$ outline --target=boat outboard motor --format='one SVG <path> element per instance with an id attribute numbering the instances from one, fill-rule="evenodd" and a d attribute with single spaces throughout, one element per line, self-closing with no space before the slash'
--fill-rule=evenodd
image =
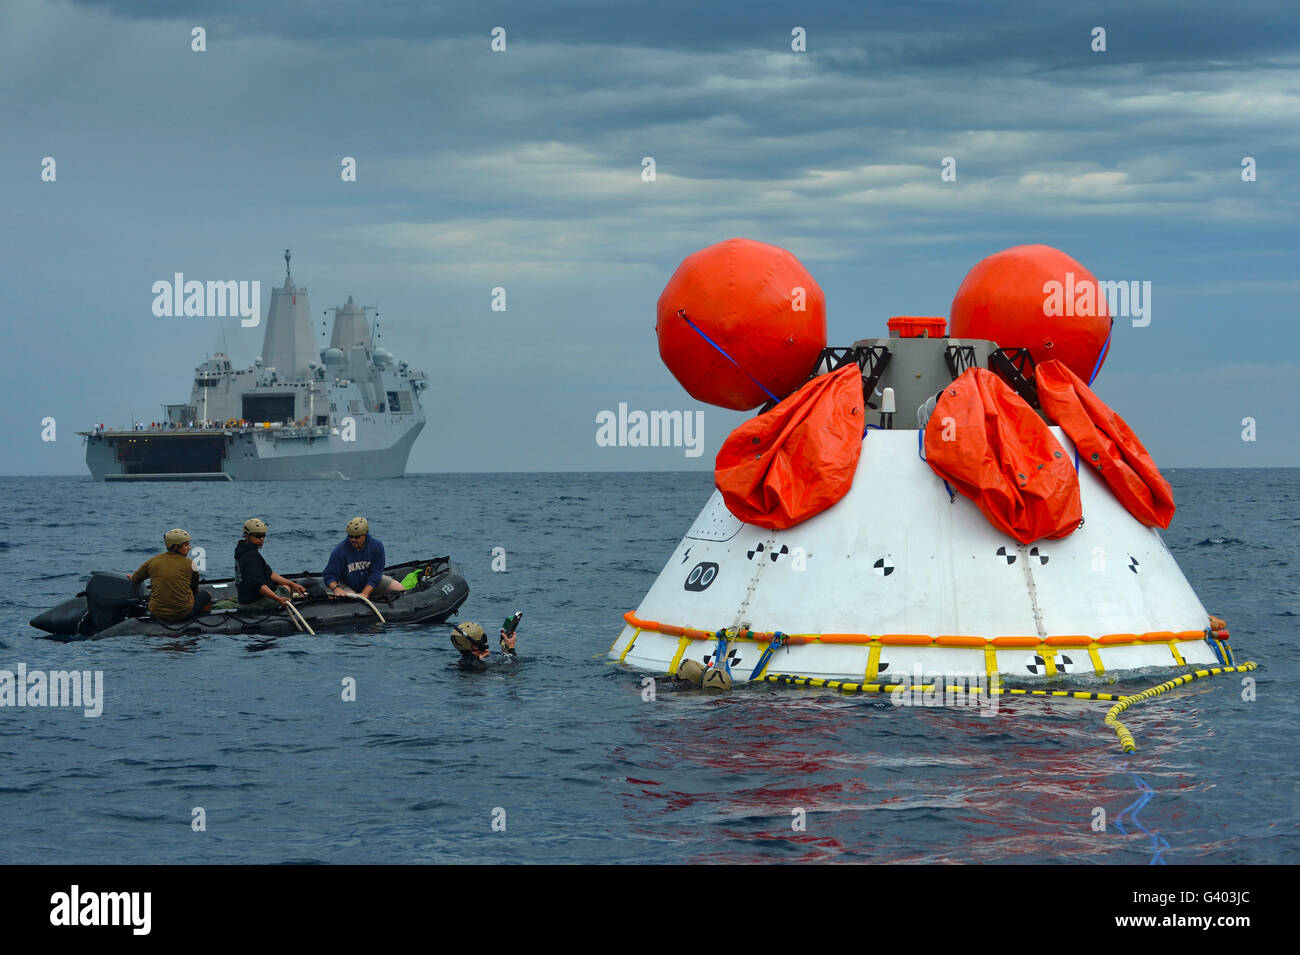
<path id="1" fill-rule="evenodd" d="M 85 589 L 88 612 L 79 629 L 84 633 L 98 633 L 122 621 L 127 617 L 129 609 L 139 603 L 141 596 L 137 587 L 127 574 L 110 571 L 93 571 Z"/>

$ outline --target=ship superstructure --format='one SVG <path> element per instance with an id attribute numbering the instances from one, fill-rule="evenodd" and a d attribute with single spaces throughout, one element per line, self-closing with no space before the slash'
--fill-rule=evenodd
<path id="1" fill-rule="evenodd" d="M 99 428 L 85 432 L 87 464 L 95 480 L 247 480 L 388 478 L 403 476 L 412 445 L 426 422 L 419 398 L 428 377 L 374 344 L 366 308 L 351 298 L 336 308 L 329 347 L 315 347 L 307 288 L 294 285 L 287 249 L 285 285 L 272 289 L 261 356 L 248 368 L 235 368 L 227 354 L 219 352 L 197 366 L 188 403 L 164 405 L 164 420 L 122 429 Z"/>

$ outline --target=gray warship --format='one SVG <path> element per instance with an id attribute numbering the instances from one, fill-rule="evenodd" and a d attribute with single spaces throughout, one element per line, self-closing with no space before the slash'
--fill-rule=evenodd
<path id="1" fill-rule="evenodd" d="M 163 421 L 118 430 L 100 426 L 84 432 L 87 465 L 95 481 L 362 479 L 402 477 L 412 446 L 426 422 L 419 395 L 428 385 L 427 376 L 375 345 L 364 307 L 352 301 L 336 308 L 329 347 L 316 349 L 307 289 L 293 285 L 287 249 L 285 285 L 272 289 L 261 355 L 250 368 L 236 369 L 222 351 L 197 366 L 189 403 L 164 405 Z"/>

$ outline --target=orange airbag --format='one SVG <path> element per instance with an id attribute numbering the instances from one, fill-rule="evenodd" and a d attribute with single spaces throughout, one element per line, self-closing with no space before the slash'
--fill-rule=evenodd
<path id="1" fill-rule="evenodd" d="M 926 459 L 932 470 L 965 496 L 973 500 L 992 525 L 1024 544 L 1046 537 L 1062 538 L 1078 527 L 1082 516 L 1077 475 L 1063 448 L 1036 412 L 996 375 L 982 368 L 971 368 L 943 390 L 923 434 Z"/>
<path id="2" fill-rule="evenodd" d="M 855 362 L 835 372 L 816 377 L 766 413 L 739 425 L 722 445 L 715 462 L 715 482 L 730 512 L 741 521 L 774 530 L 783 530 L 816 515 L 841 499 L 849 491 L 861 452 L 864 428 L 862 381 L 859 367 Z"/>
<path id="3" fill-rule="evenodd" d="M 1144 525 L 1167 528 L 1176 510 L 1172 490 L 1140 441 L 1119 415 L 1113 411 L 1072 371 L 1060 361 L 1050 360 L 1037 365 L 1035 379 L 1040 403 L 1045 413 L 1061 427 L 1078 449 L 1080 462 L 1096 470 L 1128 511 Z"/>

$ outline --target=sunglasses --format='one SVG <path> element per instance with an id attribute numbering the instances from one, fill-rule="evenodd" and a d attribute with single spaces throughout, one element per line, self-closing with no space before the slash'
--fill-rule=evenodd
<path id="1" fill-rule="evenodd" d="M 267 535 L 264 533 L 250 533 L 249 537 L 253 539 L 264 539 Z"/>
<path id="2" fill-rule="evenodd" d="M 364 534 L 359 534 L 357 535 L 348 535 L 350 540 L 357 540 L 365 538 L 367 536 Z"/>

